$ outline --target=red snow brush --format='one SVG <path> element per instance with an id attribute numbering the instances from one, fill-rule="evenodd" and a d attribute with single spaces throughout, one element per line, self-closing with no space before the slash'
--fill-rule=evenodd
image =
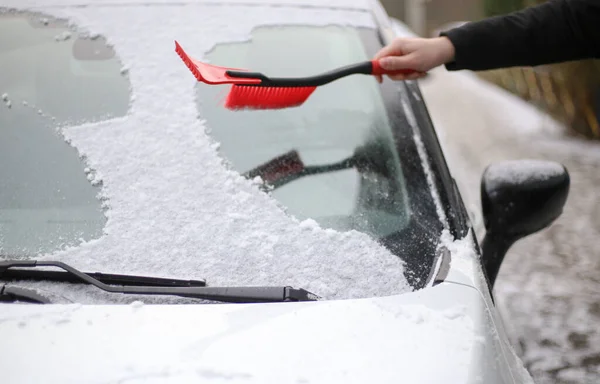
<path id="1" fill-rule="evenodd" d="M 377 60 L 367 61 L 339 68 L 316 76 L 297 78 L 270 78 L 261 73 L 241 69 L 222 67 L 203 63 L 188 56 L 176 40 L 176 51 L 198 81 L 211 85 L 224 84 L 232 84 L 231 89 L 225 100 L 225 107 L 232 110 L 243 109 L 279 109 L 293 107 L 303 104 L 318 86 L 324 85 L 346 76 L 355 74 L 376 75 L 411 74 L 414 70 L 387 71 L 382 68 Z"/>

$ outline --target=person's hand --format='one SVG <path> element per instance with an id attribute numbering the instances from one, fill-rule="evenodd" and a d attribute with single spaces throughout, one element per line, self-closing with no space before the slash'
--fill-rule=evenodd
<path id="1" fill-rule="evenodd" d="M 436 67 L 452 61 L 454 59 L 455 51 L 454 47 L 450 40 L 446 37 L 438 37 L 434 38 L 397 38 L 377 53 L 374 58 L 379 60 L 380 66 L 386 70 L 397 70 L 408 69 L 415 70 L 417 73 L 405 74 L 387 75 L 393 80 L 413 80 L 424 77 L 428 71 Z M 381 83 L 382 77 L 377 75 L 377 80 Z"/>

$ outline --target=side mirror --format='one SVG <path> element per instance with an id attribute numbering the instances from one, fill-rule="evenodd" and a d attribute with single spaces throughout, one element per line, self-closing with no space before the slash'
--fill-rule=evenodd
<path id="1" fill-rule="evenodd" d="M 486 229 L 486 234 L 482 243 L 482 255 L 484 267 L 491 285 L 493 286 L 505 255 L 508 250 L 517 240 L 546 228 L 557 218 L 561 215 L 568 195 L 570 180 L 567 169 L 561 164 L 549 161 L 533 160 L 500 161 L 487 167 L 483 174 L 481 185 L 481 196 L 483 216 Z"/>

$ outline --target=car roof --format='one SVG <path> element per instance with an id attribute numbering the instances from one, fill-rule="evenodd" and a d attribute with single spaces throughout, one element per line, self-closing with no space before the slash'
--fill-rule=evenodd
<path id="1" fill-rule="evenodd" d="M 180 0 L 175 4 L 178 5 L 201 4 L 218 6 L 237 5 L 266 6 L 310 7 L 315 8 L 343 9 L 350 10 L 372 10 L 376 1 L 372 0 L 328 0 L 326 4 L 323 0 L 226 0 L 222 1 L 218 0 Z M 76 6 L 115 5 L 115 0 L 55 0 L 51 1 L 43 0 L 9 0 L 5 2 L 7 6 L 18 6 L 19 8 L 30 7 L 47 7 Z M 162 5 L 175 5 L 168 0 L 130 0 L 124 3 L 127 5 L 149 5 L 153 4 Z"/>

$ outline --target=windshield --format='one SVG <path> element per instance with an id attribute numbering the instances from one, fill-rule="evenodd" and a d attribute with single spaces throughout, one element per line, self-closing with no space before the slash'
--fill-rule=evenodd
<path id="1" fill-rule="evenodd" d="M 97 121 L 124 115 L 128 110 L 129 89 L 128 80 L 120 73 L 121 66 L 112 50 L 102 38 L 81 36 L 71 31 L 65 22 L 35 13 L 12 12 L 0 9 L 0 93 L 2 97 L 0 111 L 0 254 L 20 258 L 54 251 L 102 236 L 106 219 L 97 195 L 100 187 L 76 150 L 67 144 L 58 129 L 62 125 Z"/>
<path id="2" fill-rule="evenodd" d="M 245 268 L 237 257 L 263 257 L 261 249 L 247 252 L 237 233 L 191 225 L 179 236 L 186 216 L 190 222 L 210 222 L 211 215 L 195 216 L 198 212 L 162 193 L 153 200 L 135 200 L 127 185 L 111 186 L 126 194 L 135 216 L 116 208 L 120 195 L 103 191 L 103 196 L 116 196 L 112 210 L 104 212 L 98 179 L 111 183 L 124 181 L 109 174 L 118 168 L 104 169 L 97 177 L 77 151 L 63 138 L 61 128 L 70 127 L 66 132 L 89 132 L 80 123 L 92 123 L 128 114 L 129 83 L 113 50 L 102 37 L 80 35 L 61 21 L 35 13 L 0 13 L 0 93 L 0 254 L 4 259 L 33 258 L 102 237 L 108 241 L 91 242 L 86 252 L 61 255 L 61 259 L 106 272 L 147 273 L 134 270 L 154 256 L 159 257 L 166 251 L 171 255 L 184 255 L 186 261 L 171 263 L 182 279 L 191 275 L 230 285 L 258 281 L 265 276 L 304 288 L 314 280 L 335 281 L 316 288 L 314 293 L 329 295 L 355 285 L 377 292 L 372 275 L 359 282 L 361 272 L 387 273 L 368 257 L 351 247 L 334 255 L 338 261 L 353 260 L 352 271 L 320 265 L 333 253 L 327 246 L 298 244 L 290 251 L 280 253 L 248 268 L 256 272 L 227 281 L 230 271 Z M 403 111 L 403 86 L 387 81 L 380 85 L 371 76 L 355 75 L 318 88 L 302 107 L 270 111 L 228 111 L 221 105 L 228 88 L 197 85 L 198 116 L 206 121 L 210 136 L 220 145 L 220 156 L 238 173 L 262 177 L 267 191 L 291 217 L 314 220 L 322 227 L 344 232 L 357 231 L 370 235 L 407 263 L 403 271 L 414 288 L 422 287 L 433 265 L 434 253 L 442 228 L 413 138 L 414 133 Z M 261 71 L 273 76 L 295 76 L 310 75 L 371 58 L 381 46 L 376 29 L 333 26 L 256 27 L 246 43 L 219 44 L 203 58 L 212 63 Z M 291 179 L 285 172 L 275 180 L 256 170 L 266 165 L 282 166 L 282 159 L 311 172 Z M 99 144 L 99 151 L 115 158 L 109 163 L 112 168 L 117 164 L 111 140 L 119 140 L 111 126 L 121 124 L 119 118 L 109 124 L 93 126 L 99 130 L 107 130 Z M 166 142 L 157 134 L 154 143 L 164 145 L 170 161 L 182 162 L 178 152 L 188 140 Z M 146 179 L 133 184 L 148 191 L 170 171 L 154 166 Z M 129 146 L 131 166 L 145 167 L 143 146 Z M 315 275 L 303 275 L 309 268 L 294 270 L 314 253 Z M 112 229 L 113 238 L 104 233 L 107 214 L 118 226 Z M 155 225 L 147 225 L 141 212 L 159 215 Z M 187 185 L 187 172 L 174 176 L 183 185 Z M 170 114 L 156 115 L 158 127 Z M 251 220 L 267 226 L 258 215 Z M 226 208 L 214 207 L 216 217 Z M 197 128 L 179 125 L 178 130 Z M 142 129 L 132 123 L 127 129 Z M 192 189 L 204 184 L 189 184 Z M 323 234 L 335 238 L 336 233 Z"/>
<path id="3" fill-rule="evenodd" d="M 371 76 L 355 75 L 318 88 L 302 106 L 288 109 L 257 111 L 229 111 L 221 106 L 229 86 L 197 86 L 198 106 L 223 157 L 236 170 L 247 175 L 260 176 L 270 187 L 270 194 L 279 201 L 287 212 L 301 220 L 312 218 L 323 227 L 343 231 L 355 230 L 367 233 L 378 240 L 407 262 L 406 274 L 414 287 L 423 284 L 431 268 L 433 255 L 441 227 L 414 142 L 412 131 L 402 111 L 399 88 L 389 82 L 379 85 Z M 322 27 L 287 26 L 283 27 L 263 27 L 255 29 L 249 42 L 219 45 L 204 58 L 212 64 L 247 69 L 275 77 L 291 77 L 315 75 L 335 68 L 370 59 L 381 45 L 375 30 L 336 26 Z M 279 177 L 285 179 L 285 173 L 302 168 L 313 169 L 309 174 L 280 182 L 256 170 L 266 166 L 267 170 L 278 169 Z"/>

